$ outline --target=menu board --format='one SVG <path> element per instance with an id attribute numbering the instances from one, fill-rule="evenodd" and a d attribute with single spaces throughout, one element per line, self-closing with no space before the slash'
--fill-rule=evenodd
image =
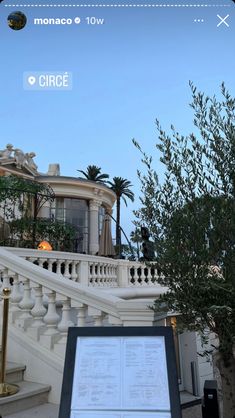
<path id="1" fill-rule="evenodd" d="M 120 335 L 97 335 L 97 328 L 90 336 L 84 335 L 78 335 L 74 341 L 73 353 L 74 357 L 73 368 L 73 376 L 69 401 L 67 401 L 67 411 L 65 415 L 60 414 L 60 418 L 102 418 L 171 418 L 180 417 L 181 415 L 172 414 L 172 403 L 170 396 L 169 376 L 167 363 L 166 340 L 165 335 L 127 335 L 127 327 Z M 61 402 L 63 406 L 63 389 Z M 63 413 L 66 408 L 62 407 Z M 65 378 L 63 385 L 65 388 Z"/>
<path id="2" fill-rule="evenodd" d="M 136 418 L 171 418 L 171 414 L 169 413 L 150 413 L 152 414 L 141 413 L 135 414 L 137 413 L 123 413 L 125 414 L 119 413 L 104 413 L 106 412 L 98 413 L 88 413 L 72 412 L 71 414 L 71 418 L 102 418 L 100 417 L 109 418 L 131 418 L 129 417 Z"/>
<path id="3" fill-rule="evenodd" d="M 159 410 L 170 411 L 170 406 L 164 337 L 108 337 L 95 337 L 91 338 L 81 337 L 77 339 L 77 350 L 78 355 L 75 362 L 74 379 L 73 385 L 71 411 L 86 410 L 151 410 L 156 409 L 156 402 Z"/>

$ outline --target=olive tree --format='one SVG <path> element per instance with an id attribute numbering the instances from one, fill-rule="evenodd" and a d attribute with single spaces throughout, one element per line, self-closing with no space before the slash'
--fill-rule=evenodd
<path id="1" fill-rule="evenodd" d="M 55 197 L 54 192 L 49 184 L 39 182 L 11 175 L 9 176 L 0 176 L 0 217 L 2 224 L 2 230 L 10 227 L 11 223 L 15 221 L 14 227 L 18 221 L 21 226 L 21 230 L 23 224 L 28 225 L 29 220 L 33 226 L 31 233 L 31 238 L 33 246 L 35 245 L 36 237 L 36 223 L 40 210 L 46 202 L 52 203 Z M 4 233 L 3 233 L 2 239 L 4 242 Z"/>
<path id="2" fill-rule="evenodd" d="M 157 166 L 165 174 L 160 176 L 154 166 L 154 159 L 146 155 L 137 142 L 132 140 L 142 154 L 142 161 L 145 166 L 144 173 L 138 172 L 142 190 L 140 209 L 135 212 L 137 226 L 144 224 L 148 227 L 156 244 L 158 266 L 163 273 L 159 279 L 161 284 L 168 287 L 168 291 L 159 299 L 155 301 L 154 309 L 159 310 L 167 309 L 180 313 L 181 325 L 188 330 L 194 330 L 204 335 L 208 330 L 216 336 L 217 343 L 212 346 L 214 360 L 219 370 L 221 378 L 221 389 L 223 397 L 223 418 L 235 418 L 235 360 L 234 356 L 235 338 L 235 165 L 235 100 L 222 83 L 220 97 L 209 97 L 200 91 L 190 82 L 192 97 L 191 107 L 194 114 L 194 132 L 188 135 L 182 135 L 172 126 L 168 135 L 157 120 L 158 141 L 156 145 L 160 159 Z"/>

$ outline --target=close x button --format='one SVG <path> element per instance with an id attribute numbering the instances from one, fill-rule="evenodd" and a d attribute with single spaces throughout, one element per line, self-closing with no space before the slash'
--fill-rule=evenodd
<path id="1" fill-rule="evenodd" d="M 230 15 L 228 14 L 224 17 L 223 17 L 218 14 L 217 15 L 217 16 L 219 20 L 218 25 L 217 23 L 217 27 L 221 26 L 223 24 L 228 27 L 229 27 L 229 23 L 227 22 L 227 18 L 228 19 Z"/>

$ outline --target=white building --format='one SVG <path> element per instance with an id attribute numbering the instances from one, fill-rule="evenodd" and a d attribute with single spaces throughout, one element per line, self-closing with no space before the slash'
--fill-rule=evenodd
<path id="1" fill-rule="evenodd" d="M 76 233 L 74 251 L 86 254 L 96 254 L 99 249 L 99 237 L 101 232 L 102 224 L 105 212 L 111 213 L 116 199 L 115 193 L 109 188 L 102 184 L 84 179 L 72 177 L 61 176 L 59 164 L 50 164 L 47 174 L 39 173 L 36 165 L 33 160 L 34 153 L 24 153 L 20 150 L 15 150 L 11 144 L 7 144 L 6 149 L 0 152 L 0 175 L 14 175 L 49 185 L 53 189 L 55 196 L 53 203 L 46 202 L 38 214 L 39 217 L 59 220 L 73 225 L 76 229 Z"/>
<path id="2" fill-rule="evenodd" d="M 52 205 L 44 205 L 39 216 L 68 220 L 78 226 L 79 234 L 83 237 L 78 253 L 68 253 L 56 251 L 41 251 L 33 249 L 11 248 L 0 247 L 0 270 L 2 281 L 2 287 L 11 287 L 12 291 L 11 298 L 8 351 L 9 359 L 14 362 L 26 365 L 24 377 L 32 388 L 32 382 L 38 382 L 44 395 L 38 403 L 46 402 L 48 396 L 51 403 L 59 404 L 68 326 L 127 326 L 172 325 L 175 329 L 176 315 L 156 315 L 149 307 L 158 296 L 167 290 L 158 284 L 156 270 L 139 262 L 98 257 L 100 223 L 105 209 L 111 211 L 116 197 L 108 187 L 86 180 L 60 176 L 58 165 L 51 165 L 47 174 L 39 174 L 32 155 L 20 153 L 12 154 L 12 149 L 9 145 L 7 149 L 0 152 L 0 175 L 14 174 L 49 184 L 53 188 L 56 198 Z M 204 380 L 212 378 L 212 365 L 197 354 L 203 351 L 199 336 L 195 333 L 185 332 L 180 335 L 175 334 L 175 343 L 179 388 L 182 394 L 182 403 L 197 402 L 202 393 Z M 33 401 L 28 401 L 25 383 L 20 382 L 22 398 L 14 408 L 14 394 L 11 407 L 9 401 L 0 398 L 0 410 L 3 414 L 12 413 L 15 409 L 22 410 L 34 405 Z"/>

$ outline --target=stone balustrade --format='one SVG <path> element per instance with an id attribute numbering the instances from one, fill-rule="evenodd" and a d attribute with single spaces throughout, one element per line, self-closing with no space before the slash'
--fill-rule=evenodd
<path id="1" fill-rule="evenodd" d="M 146 271 L 138 270 L 142 264 L 135 265 L 134 277 L 130 271 L 134 265 L 126 260 L 120 261 L 88 256 L 71 254 L 39 252 L 35 250 L 17 250 L 0 247 L 0 295 L 2 287 L 11 287 L 11 291 L 9 322 L 9 342 L 8 346 L 9 356 L 16 362 L 23 362 L 30 367 L 31 378 L 42 383 L 46 381 L 53 387 L 50 396 L 52 402 L 59 402 L 63 369 L 63 364 L 66 345 L 68 328 L 72 326 L 152 326 L 154 321 L 154 312 L 148 308 L 155 295 L 164 289 L 142 287 L 140 280 L 152 280 Z M 137 283 L 128 282 L 133 278 Z M 115 297 L 113 293 L 117 292 Z"/>
<path id="2" fill-rule="evenodd" d="M 140 287 L 147 286 L 151 286 L 155 287 L 160 285 L 158 280 L 161 275 L 156 266 L 154 263 L 146 265 L 146 264 L 138 262 L 132 262 L 132 263 L 128 268 L 128 285 L 131 286 L 136 286 Z"/>
<path id="3" fill-rule="evenodd" d="M 73 281 L 88 287 L 105 287 L 109 288 L 122 287 L 154 287 L 159 286 L 158 281 L 159 274 L 155 265 L 147 265 L 143 263 L 124 260 L 119 260 L 96 256 L 73 253 L 69 253 L 54 251 L 51 252 L 28 249 L 14 248 L 4 248 L 12 253 L 33 263 L 48 270 L 49 272 L 53 272 Z"/>
<path id="4" fill-rule="evenodd" d="M 58 353 L 65 348 L 65 344 L 68 327 L 90 325 L 96 326 L 107 325 L 118 325 L 125 326 L 137 321 L 143 324 L 151 324 L 152 313 L 148 308 L 147 303 L 135 301 L 127 301 L 92 287 L 86 287 L 70 278 L 57 272 L 53 273 L 52 268 L 44 269 L 44 264 L 53 265 L 53 258 L 40 256 L 40 258 L 30 256 L 26 261 L 23 255 L 20 257 L 5 249 L 0 248 L 0 263 L 1 283 L 2 287 L 11 287 L 11 322 L 18 328 L 26 332 L 28 336 L 49 349 L 54 349 Z M 105 275 L 109 275 L 109 280 L 115 279 L 116 260 L 109 264 L 105 262 L 100 269 L 99 262 L 91 261 L 90 277 L 102 286 L 102 281 Z M 64 263 L 64 274 L 73 272 L 69 268 L 69 260 L 57 260 L 56 268 Z M 38 265 L 34 264 L 36 258 Z"/>

